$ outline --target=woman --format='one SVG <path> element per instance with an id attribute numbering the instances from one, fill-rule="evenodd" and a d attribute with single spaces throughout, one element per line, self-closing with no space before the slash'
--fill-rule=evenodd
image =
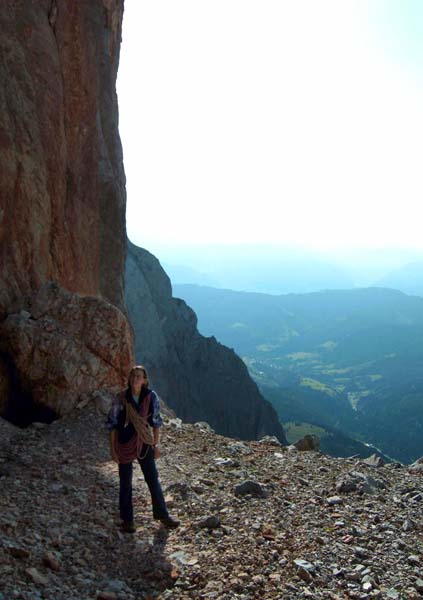
<path id="1" fill-rule="evenodd" d="M 172 529 L 178 526 L 179 522 L 171 517 L 168 513 L 154 460 L 160 457 L 159 440 L 160 428 L 162 424 L 159 401 L 156 393 L 149 388 L 149 382 L 146 368 L 138 364 L 130 370 L 127 389 L 117 396 L 110 410 L 107 423 L 110 434 L 111 455 L 113 460 L 119 464 L 119 474 L 120 484 L 119 505 L 122 522 L 122 530 L 132 534 L 135 530 L 133 516 L 132 493 L 132 484 L 133 460 L 138 460 L 150 492 L 152 501 L 153 517 Z"/>

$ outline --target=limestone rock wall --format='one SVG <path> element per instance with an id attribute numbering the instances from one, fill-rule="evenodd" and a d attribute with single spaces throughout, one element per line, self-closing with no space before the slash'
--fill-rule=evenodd
<path id="1" fill-rule="evenodd" d="M 72 0 L 3 0 L 0 9 L 0 196 L 0 314 L 22 308 L 30 295 L 46 280 L 54 280 L 69 291 L 100 296 L 119 306 L 123 306 L 123 283 L 125 244 L 125 181 L 118 129 L 118 115 L 115 85 L 120 47 L 123 0 L 94 0 L 79 2 Z"/>
<path id="2" fill-rule="evenodd" d="M 152 386 L 181 419 L 189 422 L 205 420 L 218 432 L 224 435 L 255 439 L 267 434 L 276 435 L 282 442 L 286 442 L 282 427 L 273 408 L 260 394 L 256 385 L 250 377 L 246 367 L 234 351 L 220 344 L 213 338 L 205 338 L 197 331 L 197 318 L 193 311 L 183 300 L 172 298 L 171 283 L 157 259 L 148 252 L 129 243 L 126 264 L 126 301 L 135 335 L 135 349 L 136 359 L 148 368 Z"/>
<path id="3" fill-rule="evenodd" d="M 124 266 L 126 247 L 125 209 L 126 201 L 122 151 L 118 131 L 118 110 L 115 86 L 120 49 L 123 0 L 3 0 L 0 6 L 0 401 L 0 414 L 4 414 L 18 388 L 23 396 L 62 414 L 76 404 L 79 395 L 102 385 L 122 385 L 132 360 L 132 333 L 124 313 Z"/>

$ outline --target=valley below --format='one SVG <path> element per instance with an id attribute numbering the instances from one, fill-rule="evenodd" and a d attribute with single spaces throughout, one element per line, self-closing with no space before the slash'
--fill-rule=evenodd
<path id="1" fill-rule="evenodd" d="M 322 450 L 337 456 L 367 455 L 376 449 L 392 459 L 407 463 L 417 459 L 423 452 L 423 299 L 384 288 L 368 288 L 275 296 L 255 293 L 238 292 L 191 285 L 175 285 L 173 294 L 183 298 L 197 313 L 201 332 L 233 348 L 243 359 L 265 398 L 272 402 L 281 420 L 292 431 L 301 424 L 301 433 L 307 432 L 307 426 L 320 427 Z"/>

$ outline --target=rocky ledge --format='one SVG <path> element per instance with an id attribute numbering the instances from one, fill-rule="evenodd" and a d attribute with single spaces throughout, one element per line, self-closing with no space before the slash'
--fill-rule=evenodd
<path id="1" fill-rule="evenodd" d="M 413 468 L 390 464 L 375 468 L 357 459 L 334 459 L 316 452 L 284 448 L 271 438 L 258 442 L 243 442 L 217 435 L 205 424 L 186 425 L 177 419 L 168 420 L 163 431 L 163 456 L 158 463 L 170 510 L 181 519 L 181 527 L 170 533 L 153 521 L 145 483 L 135 477 L 136 534 L 128 535 L 119 531 L 117 509 L 118 483 L 116 465 L 110 461 L 103 416 L 90 403 L 50 425 L 35 424 L 22 431 L 0 419 L 0 562 L 1 600 L 74 599 L 132 600 L 145 599 L 284 599 L 307 598 L 340 600 L 352 598 L 420 599 L 423 592 L 422 562 L 423 552 L 423 485 L 421 464 Z"/>

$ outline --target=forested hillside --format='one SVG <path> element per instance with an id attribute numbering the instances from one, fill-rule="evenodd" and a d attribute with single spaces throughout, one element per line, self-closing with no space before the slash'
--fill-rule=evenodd
<path id="1" fill-rule="evenodd" d="M 187 300 L 197 313 L 200 330 L 206 335 L 214 335 L 222 342 L 234 348 L 244 359 L 266 398 L 272 401 L 283 421 L 305 421 L 323 426 L 334 427 L 360 440 L 374 444 L 387 454 L 397 459 L 407 462 L 417 459 L 423 452 L 423 298 L 409 296 L 393 290 L 374 288 L 276 296 L 238 292 L 195 286 L 174 286 L 174 294 Z"/>

